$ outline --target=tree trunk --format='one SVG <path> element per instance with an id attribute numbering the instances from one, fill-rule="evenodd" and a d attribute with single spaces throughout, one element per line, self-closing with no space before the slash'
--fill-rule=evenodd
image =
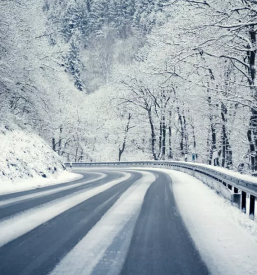
<path id="1" fill-rule="evenodd" d="M 81 147 L 80 157 L 79 155 L 78 162 L 82 162 L 83 160 L 83 156 L 84 152 L 82 148 Z"/>
<path id="2" fill-rule="evenodd" d="M 209 165 L 212 165 L 213 155 L 214 152 L 217 151 L 216 142 L 216 130 L 214 125 L 211 119 L 211 141 L 210 148 L 209 161 Z M 218 163 L 214 162 L 214 166 L 217 166 L 217 164 Z"/>
<path id="3" fill-rule="evenodd" d="M 195 132 L 195 128 L 193 124 L 193 121 L 191 125 L 192 131 L 193 145 L 193 150 L 192 154 L 193 153 L 192 157 L 192 161 L 196 162 L 197 158 L 196 149 L 196 139 Z"/>
<path id="4" fill-rule="evenodd" d="M 250 155 L 251 169 L 252 173 L 256 172 L 257 170 L 257 150 L 256 152 L 257 146 L 257 111 L 255 107 L 255 106 L 251 108 L 251 114 L 247 135 L 249 143 L 249 151 Z M 248 70 L 250 88 L 253 94 L 256 103 L 257 99 L 257 92 L 255 86 L 254 88 L 255 83 L 256 71 L 255 66 L 256 52 L 256 48 L 253 49 L 255 50 L 251 50 L 250 51 L 251 47 L 249 44 L 248 58 L 249 66 L 249 72 Z M 256 45 L 256 33 L 254 25 L 250 26 L 249 34 L 252 44 L 252 45 Z"/>
<path id="5" fill-rule="evenodd" d="M 158 159 L 161 159 L 162 155 L 162 137 L 163 131 L 162 127 L 163 129 L 162 120 L 162 115 L 161 118 L 159 125 L 159 150 Z"/>
<path id="6" fill-rule="evenodd" d="M 150 123 L 151 133 L 151 148 L 154 160 L 157 160 L 156 151 L 155 149 L 156 137 L 153 123 L 152 116 L 151 108 L 150 108 L 146 111 L 148 111 L 149 125 Z"/>
<path id="7" fill-rule="evenodd" d="M 165 159 L 166 151 L 166 128 L 165 117 L 166 116 L 162 115 L 162 157 L 163 161 Z"/>
<path id="8" fill-rule="evenodd" d="M 126 124 L 125 130 L 123 142 L 121 148 L 119 148 L 119 161 L 121 161 L 121 157 L 124 151 L 125 151 L 127 136 L 128 132 L 130 128 L 129 127 L 131 118 L 131 114 L 129 113 L 127 125 Z"/>
<path id="9" fill-rule="evenodd" d="M 56 151 L 56 145 L 55 138 L 52 138 L 52 147 L 53 151 Z"/>
<path id="10" fill-rule="evenodd" d="M 228 137 L 227 128 L 226 129 L 227 120 L 226 115 L 227 117 L 227 109 L 223 102 L 222 104 L 221 102 L 221 109 L 222 127 L 222 132 L 221 136 L 222 142 L 222 159 L 221 166 L 226 168 L 230 169 L 232 165 L 232 152 Z"/>
<path id="11" fill-rule="evenodd" d="M 195 132 L 195 128 L 196 127 L 192 126 L 192 130 L 193 142 L 194 153 L 196 153 L 196 139 Z"/>
<path id="12" fill-rule="evenodd" d="M 212 110 L 212 99 L 210 95 L 209 94 L 210 92 L 208 88 L 207 93 L 208 94 L 207 101 L 209 106 L 209 110 L 210 114 L 209 115 L 210 125 L 211 133 L 210 131 L 211 137 L 210 147 L 208 163 L 210 165 L 219 166 L 219 162 L 217 156 L 217 145 L 216 130 L 216 126 L 214 122 L 214 116 Z"/>
<path id="13" fill-rule="evenodd" d="M 188 137 L 187 126 L 187 122 L 185 117 L 183 114 L 184 133 L 185 141 L 184 147 L 184 151 L 185 155 L 188 155 Z"/>
<path id="14" fill-rule="evenodd" d="M 62 126 L 60 126 L 59 132 L 60 131 L 59 135 L 58 150 L 58 155 L 61 155 L 61 151 L 62 141 L 62 129 L 63 131 Z"/>
<path id="15" fill-rule="evenodd" d="M 74 161 L 77 162 L 78 152 L 78 147 L 77 145 L 75 153 L 75 157 Z"/>
<path id="16" fill-rule="evenodd" d="M 225 116 L 226 112 L 226 109 L 223 103 L 221 105 L 221 110 L 222 126 L 222 131 L 221 135 L 222 143 L 222 155 L 221 166 L 224 167 L 225 167 L 226 161 L 226 146 L 227 142 L 226 125 L 225 127 L 226 120 Z"/>
<path id="17" fill-rule="evenodd" d="M 173 159 L 172 143 L 172 130 L 171 123 L 172 119 L 171 121 L 172 116 L 172 112 L 170 110 L 169 115 L 169 152 L 168 157 L 169 159 Z"/>
<path id="18" fill-rule="evenodd" d="M 180 126 L 181 131 L 180 136 L 181 134 L 180 141 L 180 152 L 181 156 L 184 156 L 184 129 L 183 124 L 182 117 L 180 113 L 179 108 L 177 108 L 178 115 L 178 119 Z"/>
<path id="19" fill-rule="evenodd" d="M 249 143 L 249 150 L 250 156 L 251 168 L 252 172 L 256 172 L 257 170 L 257 154 L 256 150 L 257 146 L 257 111 L 253 108 L 251 108 L 251 115 L 247 135 Z"/>

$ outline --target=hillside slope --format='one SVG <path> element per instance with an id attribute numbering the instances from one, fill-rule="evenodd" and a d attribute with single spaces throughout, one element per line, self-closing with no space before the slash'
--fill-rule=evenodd
<path id="1" fill-rule="evenodd" d="M 0 148 L 1 153 L 0 156 L 0 182 L 5 181 L 16 181 L 22 179 L 22 180 L 39 177 L 48 178 L 55 174 L 61 173 L 65 168 L 62 163 L 60 157 L 47 145 L 45 141 L 35 134 L 33 134 L 14 126 L 10 127 L 2 127 L 0 129 L 0 141 L 1 139 Z"/>

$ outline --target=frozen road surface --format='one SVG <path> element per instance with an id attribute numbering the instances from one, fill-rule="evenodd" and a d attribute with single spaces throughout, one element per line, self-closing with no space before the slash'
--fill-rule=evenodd
<path id="1" fill-rule="evenodd" d="M 121 274 L 157 275 L 176 274 L 216 274 L 229 274 L 225 267 L 224 271 L 216 269 L 215 260 L 205 254 L 207 250 L 202 249 L 188 229 L 188 225 L 183 218 L 177 204 L 172 177 L 165 170 L 116 168 L 117 169 L 97 168 L 75 170 L 85 177 L 76 181 L 55 186 L 0 196 L 0 274 L 5 275 L 76 274 L 110 275 Z M 237 274 L 234 269 L 230 270 L 228 265 L 228 270 L 233 274 Z M 254 266 L 247 266 L 254 272 Z M 217 255 L 216 262 L 221 262 Z M 255 253 L 255 246 L 251 252 Z"/>

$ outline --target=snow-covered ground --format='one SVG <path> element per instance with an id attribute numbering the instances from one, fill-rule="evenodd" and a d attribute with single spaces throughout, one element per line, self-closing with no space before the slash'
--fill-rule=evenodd
<path id="1" fill-rule="evenodd" d="M 63 191 L 67 190 L 84 185 L 86 183 L 94 182 L 94 181 L 102 179 L 106 177 L 106 174 L 100 173 L 96 173 L 100 175 L 94 179 L 90 180 L 80 181 L 76 183 L 74 183 L 70 185 L 60 186 L 56 186 L 54 189 L 46 190 L 39 192 L 26 194 L 18 196 L 18 198 L 13 198 L 5 199 L 0 201 L 0 207 L 4 205 L 8 205 L 10 203 L 21 201 L 22 201 L 33 198 L 34 199 L 36 198 L 54 194 Z M 78 179 L 82 177 L 83 177 L 83 175 L 75 174 L 70 173 L 72 174 L 68 174 L 68 177 L 66 175 L 65 180 L 72 175 L 72 179 L 74 179 L 74 177 Z M 51 182 L 55 185 L 62 183 L 61 179 L 62 177 L 56 179 L 56 181 Z M 49 186 L 47 185 L 39 185 L 37 186 L 41 186 L 37 188 L 40 188 L 44 186 Z M 65 181 L 65 183 L 70 181 Z M 47 184 L 50 182 L 46 182 Z M 26 186 L 29 184 L 25 185 Z"/>
<path id="2" fill-rule="evenodd" d="M 231 205 L 231 203 L 219 195 L 213 190 L 195 178 L 191 176 L 181 172 L 157 168 L 157 170 L 165 172 L 170 175 L 173 183 L 172 186 L 175 198 L 183 219 L 189 231 L 191 236 L 208 266 L 212 274 L 230 275 L 257 274 L 257 263 L 256 259 L 257 251 L 257 223 L 251 220 L 237 208 Z"/>
<path id="3" fill-rule="evenodd" d="M 49 178 L 36 177 L 34 178 L 23 180 L 17 180 L 13 181 L 5 180 L 0 183 L 0 195 L 6 194 L 23 191 L 28 190 L 45 187 L 47 186 L 59 184 L 72 181 L 79 179 L 83 177 L 81 174 L 73 173 L 72 173 L 68 171 L 63 171 L 59 173 L 51 175 Z"/>
<path id="4" fill-rule="evenodd" d="M 244 174 L 242 174 L 238 172 L 221 167 L 215 166 L 199 163 L 192 162 L 188 161 L 189 162 L 181 161 L 172 161 L 174 160 L 170 161 L 170 162 L 180 164 L 188 164 L 201 167 L 210 169 L 218 172 L 223 173 L 229 176 L 239 179 L 247 181 L 254 183 L 257 183 L 257 177 L 254 177 L 250 175 Z M 151 162 L 155 163 L 162 162 L 162 161 L 153 161 L 145 160 L 145 162 Z M 168 160 L 166 161 L 163 162 L 169 162 Z"/>
<path id="5" fill-rule="evenodd" d="M 74 180 L 83 176 L 76 174 L 63 170 L 65 169 L 59 156 L 48 146 L 44 140 L 37 135 L 24 130 L 14 125 L 6 128 L 1 126 L 0 131 L 0 194 L 4 194 L 9 193 L 27 190 Z"/>
<path id="6" fill-rule="evenodd" d="M 33 189 L 40 188 L 52 185 L 59 184 L 66 182 L 68 182 L 82 178 L 83 176 L 79 174 L 73 173 L 66 171 L 62 171 L 61 173 L 52 175 L 48 178 L 36 177 L 31 179 L 21 180 L 9 181 L 7 180 L 0 182 L 0 195 L 2 195 L 11 193 L 24 191 Z"/>
<path id="7" fill-rule="evenodd" d="M 247 181 L 254 183 L 257 183 L 257 177 L 249 176 L 251 175 L 241 174 L 238 172 L 221 167 L 208 165 L 206 164 L 197 163 L 189 162 L 181 162 L 181 161 L 177 163 L 181 163 L 190 164 L 197 166 L 206 168 L 211 169 L 218 172 L 223 173 L 229 176 L 235 177 L 235 178 Z"/>

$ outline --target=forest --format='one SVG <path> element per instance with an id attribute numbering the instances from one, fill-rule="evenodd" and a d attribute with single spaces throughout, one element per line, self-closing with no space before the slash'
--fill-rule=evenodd
<path id="1" fill-rule="evenodd" d="M 191 161 L 218 166 L 253 175 L 257 172 L 257 104 L 256 63 L 257 1 L 253 0 L 109 0 L 1 0 L 0 5 L 0 103 L 1 125 L 7 129 L 15 125 L 21 129 L 34 133 L 42 137 L 63 160 L 71 162 L 154 160 L 174 160 Z"/>

